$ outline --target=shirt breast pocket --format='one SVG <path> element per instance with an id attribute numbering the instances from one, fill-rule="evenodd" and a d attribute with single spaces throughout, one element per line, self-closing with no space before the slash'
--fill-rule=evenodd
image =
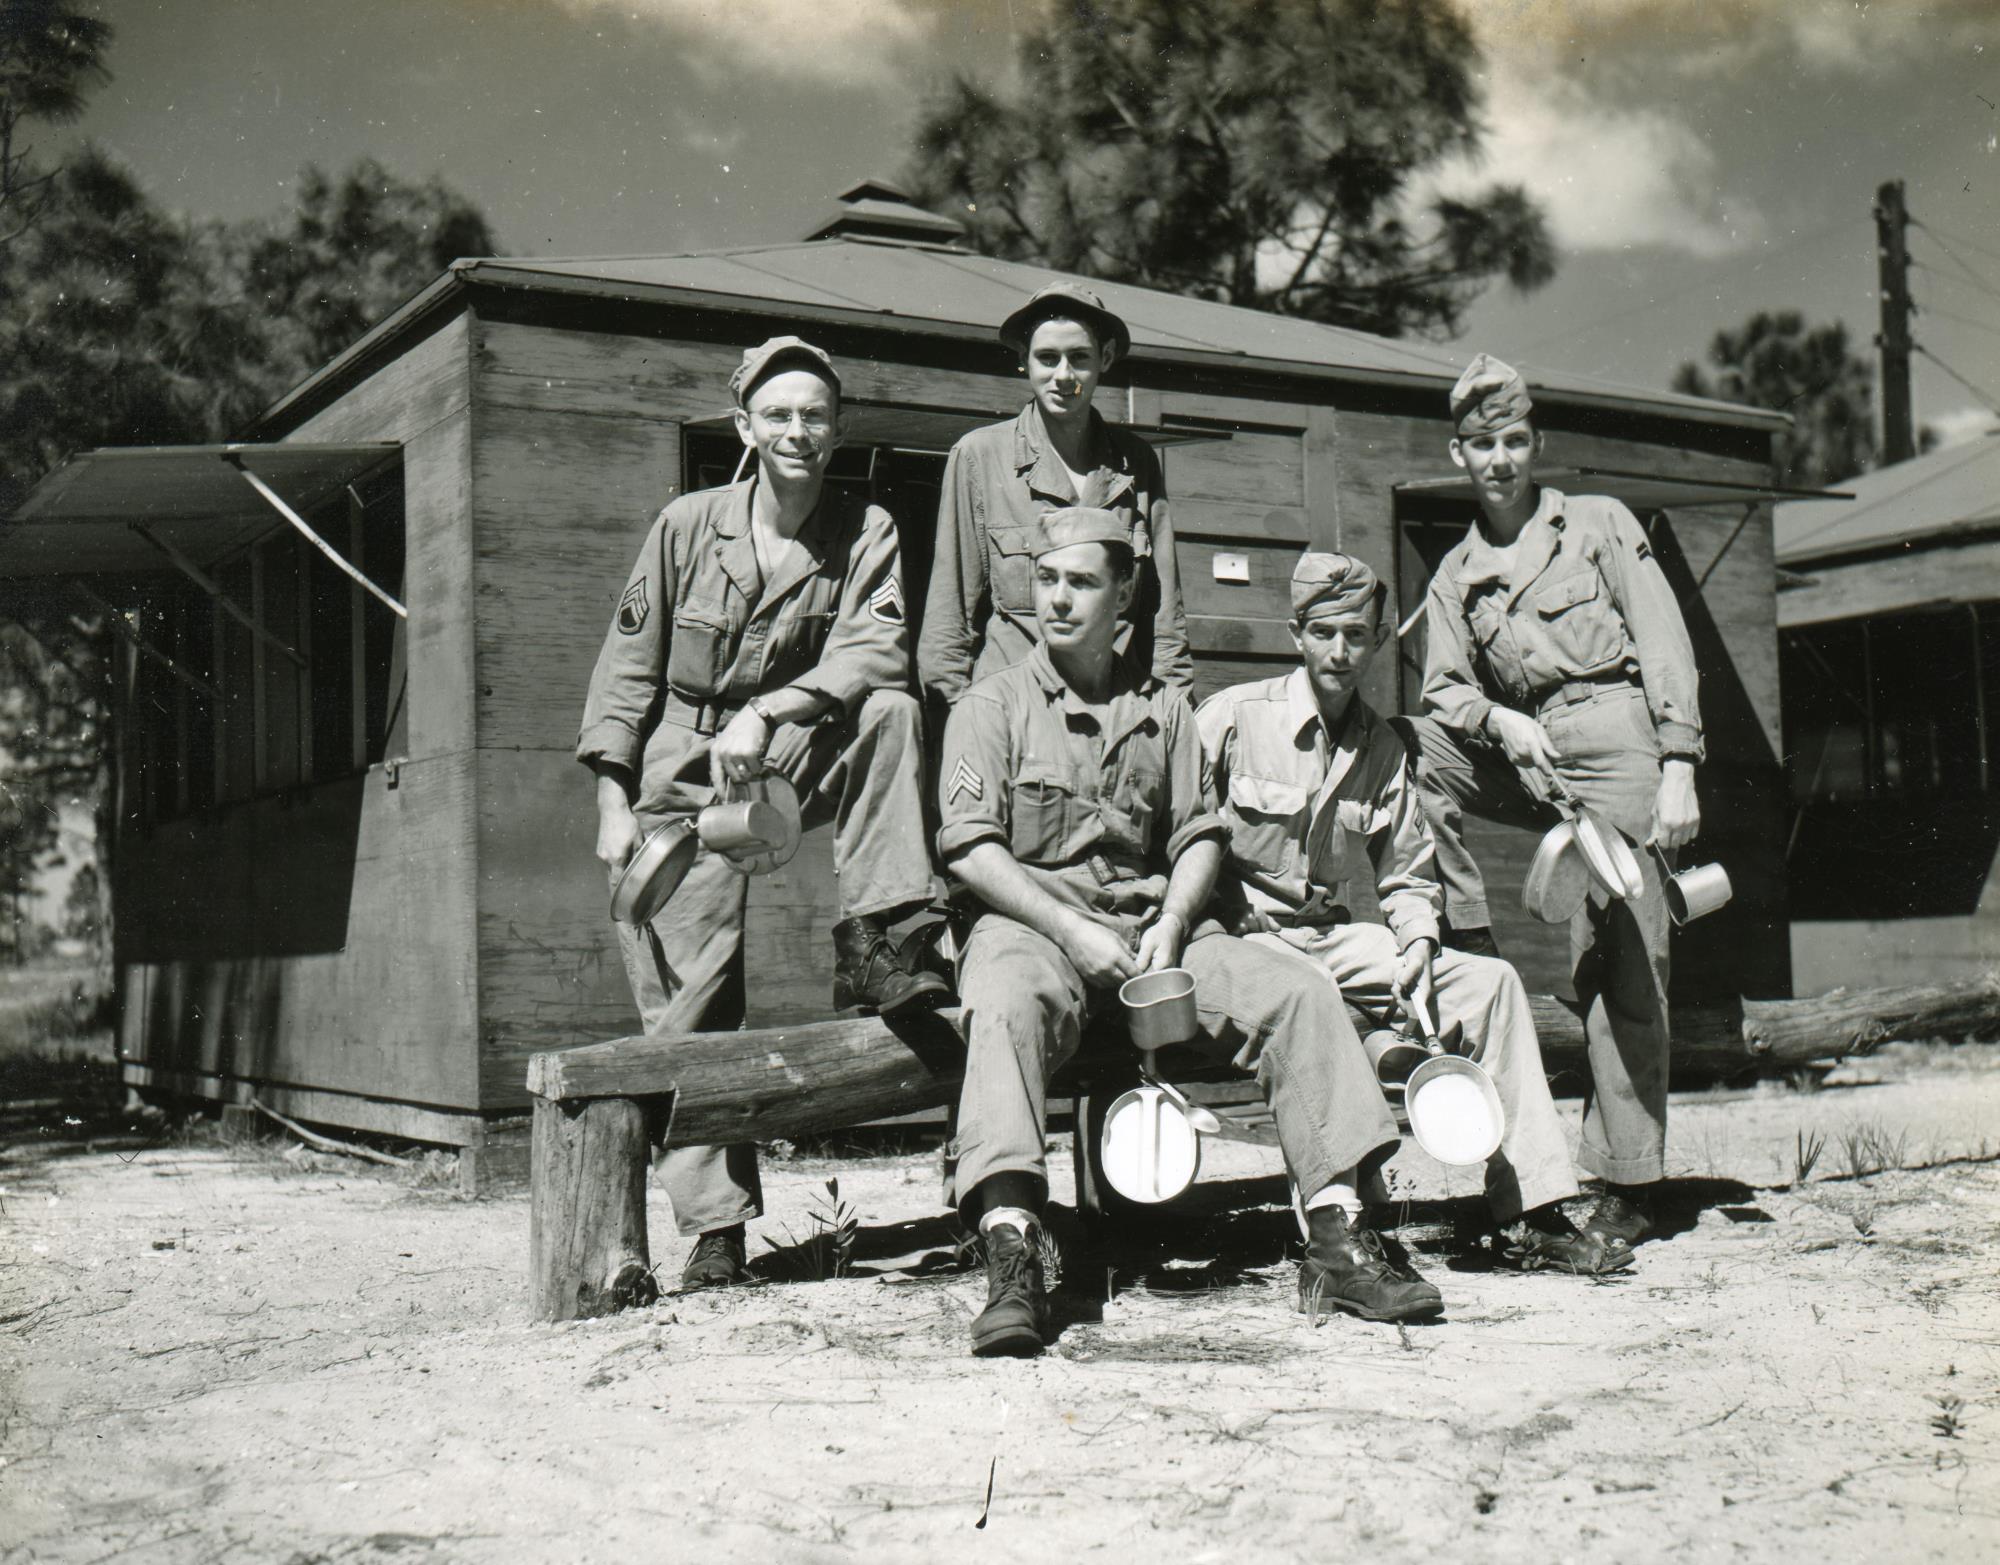
<path id="1" fill-rule="evenodd" d="M 994 607 L 1013 612 L 1032 611 L 1033 552 L 1039 541 L 1041 528 L 1037 525 L 993 527 L 988 533 L 990 594 Z"/>
<path id="2" fill-rule="evenodd" d="M 1067 771 L 1056 767 L 1031 762 L 1024 764 L 1012 787 L 1010 806 L 1010 847 L 1017 861 L 1047 866 L 1066 862 L 1076 850 L 1073 840 L 1084 806 Z"/>
<path id="3" fill-rule="evenodd" d="M 778 614 L 772 629 L 771 662 L 788 675 L 800 666 L 815 663 L 827 639 L 836 616 L 833 610 L 788 610 Z"/>
<path id="4" fill-rule="evenodd" d="M 1309 798 L 1308 789 L 1294 783 L 1237 773 L 1230 776 L 1229 803 L 1232 855 L 1240 862 L 1260 872 L 1275 876 L 1287 876 L 1295 871 Z"/>
<path id="5" fill-rule="evenodd" d="M 1531 600 L 1539 622 L 1564 663 L 1574 672 L 1592 671 L 1615 659 L 1623 647 L 1622 629 L 1595 567 L 1587 567 L 1537 587 Z"/>
<path id="6" fill-rule="evenodd" d="M 690 696 L 709 697 L 719 693 L 736 649 L 739 631 L 726 612 L 714 605 L 690 602 L 675 610 L 667 671 L 668 683 L 673 690 Z"/>

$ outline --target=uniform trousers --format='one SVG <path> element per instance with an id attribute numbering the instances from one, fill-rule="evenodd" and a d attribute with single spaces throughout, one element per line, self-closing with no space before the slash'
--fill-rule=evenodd
<path id="1" fill-rule="evenodd" d="M 844 916 L 890 912 L 930 898 L 934 888 L 923 824 L 919 707 L 913 697 L 896 690 L 870 693 L 852 719 L 807 727 L 783 725 L 772 738 L 770 762 L 798 788 L 807 826 L 832 820 L 834 858 Z M 645 1028 L 648 1033 L 729 1030 L 744 1019 L 743 931 L 748 879 L 719 856 L 703 850 L 674 894 L 645 930 L 623 922 L 617 925 L 626 972 Z M 681 1235 L 694 1235 L 761 1215 L 763 1208 L 754 1146 L 742 1144 L 723 1147 L 670 1147 L 660 1160 L 659 1173 Z"/>
<path id="2" fill-rule="evenodd" d="M 1527 995 L 1514 967 L 1502 960 L 1442 949 L 1433 964 L 1435 1020 L 1441 1029 L 1460 1022 L 1474 1045 L 1472 1056 L 1492 1078 L 1507 1121 L 1500 1148 L 1486 1166 L 1486 1194 L 1493 1217 L 1504 1225 L 1526 1211 L 1577 1195 L 1577 1185 L 1561 1124 L 1549 1091 Z M 1400 959 L 1394 935 L 1380 923 L 1349 923 L 1322 930 L 1307 929 L 1249 936 L 1253 942 L 1296 956 L 1323 974 L 1343 1001 L 1371 1015 L 1386 1016 L 1394 1002 L 1393 984 Z"/>
<path id="3" fill-rule="evenodd" d="M 1573 984 L 1584 1018 L 1590 1076 L 1578 1160 L 1588 1172 L 1617 1183 L 1646 1184 L 1663 1178 L 1670 1049 L 1668 997 L 1670 924 L 1659 863 L 1642 847 L 1636 854 L 1644 883 L 1639 898 L 1610 899 L 1596 887 L 1569 925 Z M 1490 927 L 1491 919 L 1483 877 L 1464 844 L 1465 813 L 1538 832 L 1552 828 L 1561 817 L 1494 745 L 1472 740 L 1430 718 L 1406 719 L 1417 749 L 1420 796 L 1435 836 L 1449 919 L 1458 928 Z M 1648 836 L 1661 774 L 1657 743 L 1643 691 L 1638 686 L 1613 686 L 1543 711 L 1539 718 L 1559 754 L 1559 775 L 1581 802 L 1606 818 L 1636 844 Z"/>
<path id="4" fill-rule="evenodd" d="M 1310 1195 L 1378 1150 L 1393 1149 L 1399 1136 L 1357 1036 L 1335 991 L 1294 959 L 1208 927 L 1197 928 L 1180 961 L 1194 976 L 1199 1031 L 1186 1046 L 1255 1076 L 1272 1111 L 1285 1160 L 1299 1188 Z M 1086 1016 L 1104 1004 L 1117 1005 L 1114 989 L 1089 989 L 1060 947 L 1021 923 L 991 912 L 980 915 L 966 942 L 959 974 L 967 1055 L 946 1199 L 957 1206 L 987 1177 L 1001 1173 L 1024 1173 L 1046 1183 L 1045 1110 L 1047 1080 L 1077 1050 Z"/>

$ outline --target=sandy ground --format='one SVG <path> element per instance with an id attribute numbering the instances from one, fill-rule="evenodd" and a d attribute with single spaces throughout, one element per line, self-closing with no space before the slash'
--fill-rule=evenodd
<path id="1" fill-rule="evenodd" d="M 392 1172 L 185 1133 L 90 1140 L 58 1121 L 16 1138 L 0 1164 L 0 1560 L 15 1561 L 691 1561 L 1124 1558 L 1137 1549 L 1184 1561 L 1353 1557 L 1370 1561 L 1992 1558 L 2000 1548 L 2000 1310 L 1993 1290 L 2000 1184 L 2000 1060 L 1991 1049 L 1912 1050 L 1811 1095 L 1776 1089 L 1676 1102 L 1672 1220 L 1628 1279 L 1598 1282 L 1493 1271 L 1461 1242 L 1477 1211 L 1424 1168 L 1404 1232 L 1451 1306 L 1445 1324 L 1408 1330 L 1291 1314 L 1292 1235 L 1272 1152 L 1222 1144 L 1168 1225 L 1087 1250 L 1071 1231 L 1061 1339 L 1039 1362 L 974 1362 L 965 1349 L 982 1279 L 954 1269 L 930 1156 L 793 1160 L 769 1169 L 762 1287 L 667 1298 L 651 1310 L 557 1328 L 526 1319 L 526 1197 L 470 1203 Z M 862 1221 L 851 1277 L 802 1282 L 809 1207 L 831 1176 Z M 670 1277 L 682 1253 L 655 1201 L 654 1253 Z M 1800 1131 L 1824 1137 L 1810 1180 L 1797 1182 Z M 1851 1177 L 1882 1159 L 1942 1167 Z"/>

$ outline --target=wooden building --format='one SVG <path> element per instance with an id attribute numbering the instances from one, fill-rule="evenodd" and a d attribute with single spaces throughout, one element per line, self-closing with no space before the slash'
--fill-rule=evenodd
<path id="1" fill-rule="evenodd" d="M 111 853 L 126 1079 L 145 1089 L 263 1100 L 318 1121 L 464 1143 L 488 1116 L 520 1109 L 530 1053 L 619 1034 L 635 1024 L 605 906 L 588 776 L 570 757 L 591 664 L 646 525 L 669 496 L 730 478 L 738 457 L 724 384 L 743 347 L 778 331 L 807 334 L 842 362 L 849 430 L 836 481 L 871 489 L 903 526 L 908 602 L 921 606 L 943 453 L 967 429 L 1017 413 L 1025 385 L 993 325 L 1050 274 L 967 252 L 944 220 L 872 182 L 810 241 L 710 254 L 612 259 L 463 261 L 266 413 L 243 447 L 86 453 L 50 477 L 0 530 L 0 570 L 116 604 L 132 641 L 121 684 L 118 834 Z M 1289 666 L 1287 578 L 1300 548 L 1339 546 L 1375 563 L 1408 611 L 1471 509 L 1448 464 L 1446 391 L 1462 365 L 1443 350 L 1130 287 L 1102 286 L 1137 344 L 1099 394 L 1099 409 L 1162 446 L 1202 692 Z M 1548 374 L 1532 377 L 1555 485 L 1621 493 L 1641 512 L 1686 606 L 1702 664 L 1712 763 L 1703 771 L 1708 845 L 1727 860 L 1740 890 L 1735 908 L 1689 933 L 1675 981 L 1684 994 L 1788 992 L 1776 629 L 1767 489 L 1773 414 Z M 755 888 L 751 1001 L 763 1021 L 815 1014 L 829 993 L 830 858 L 815 843 Z M 1514 920 L 1499 935 L 1538 989 L 1564 987 L 1565 934 Z M 1373 698 L 1391 708 L 1412 699 L 1421 628 L 1381 667 Z M 1533 844 L 1492 832 L 1479 840 L 1507 903 Z"/>
<path id="2" fill-rule="evenodd" d="M 2000 727 L 2000 431 L 1870 473 L 1845 485 L 1853 501 L 1791 500 L 1775 507 L 1785 731 L 1794 813 L 1787 840 L 1793 890 L 1793 956 L 1801 994 L 1833 987 L 1975 977 L 2000 965 L 2000 789 L 1994 742 Z"/>

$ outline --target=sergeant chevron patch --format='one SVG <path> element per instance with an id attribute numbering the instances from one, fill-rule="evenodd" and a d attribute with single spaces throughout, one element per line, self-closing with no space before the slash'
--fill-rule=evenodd
<path id="1" fill-rule="evenodd" d="M 946 792 L 946 803 L 952 802 L 962 790 L 976 801 L 983 800 L 983 780 L 979 773 L 961 756 L 957 761 L 949 779 Z"/>
<path id="2" fill-rule="evenodd" d="M 871 617 L 884 624 L 900 627 L 905 624 L 904 603 L 898 580 L 892 575 L 869 597 L 868 604 Z"/>
<path id="3" fill-rule="evenodd" d="M 616 624 L 621 633 L 627 636 L 637 634 L 645 625 L 651 610 L 646 579 L 642 576 L 630 584 L 621 598 L 616 617 Z"/>

